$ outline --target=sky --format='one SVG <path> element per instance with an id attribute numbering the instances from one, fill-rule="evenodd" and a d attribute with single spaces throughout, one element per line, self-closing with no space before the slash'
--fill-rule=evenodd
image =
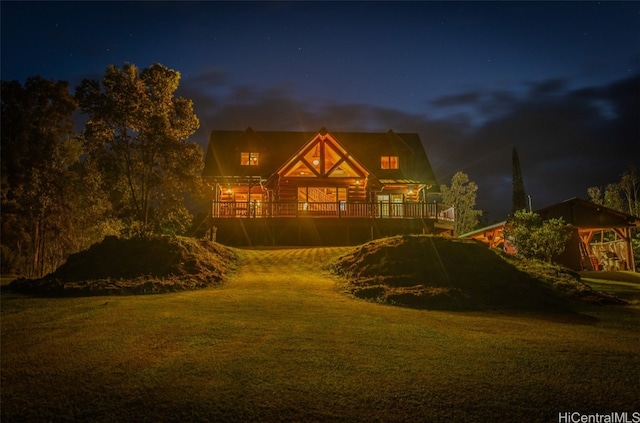
<path id="1" fill-rule="evenodd" d="M 202 126 L 191 138 L 205 149 L 213 129 L 313 131 L 325 127 L 330 131 L 387 131 L 419 133 L 439 183 L 448 185 L 456 172 L 463 171 L 478 185 L 477 208 L 484 210 L 487 224 L 505 219 L 511 208 L 512 150 L 517 148 L 526 189 L 535 210 L 575 197 L 588 199 L 587 188 L 617 182 L 630 166 L 640 167 L 640 2 L 176 2 L 0 2 L 0 7 L 1 25 L 1 79 L 23 81 L 34 75 L 69 82 L 73 90 L 84 78 L 100 80 L 108 65 L 136 64 L 141 69 L 157 62 L 182 73 L 178 95 L 191 99 Z"/>

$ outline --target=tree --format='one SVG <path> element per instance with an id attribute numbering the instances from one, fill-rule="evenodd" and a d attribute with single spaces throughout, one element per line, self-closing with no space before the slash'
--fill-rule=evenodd
<path id="1" fill-rule="evenodd" d="M 640 181 L 636 168 L 632 166 L 622 174 L 620 181 L 616 183 L 610 183 L 606 185 L 604 192 L 601 187 L 596 186 L 587 188 L 590 201 L 603 206 L 634 216 L 640 216 Z"/>
<path id="2" fill-rule="evenodd" d="M 589 201 L 595 204 L 602 205 L 604 205 L 603 199 L 603 195 L 602 190 L 599 186 L 594 186 L 587 189 L 587 193 L 589 197 Z"/>
<path id="3" fill-rule="evenodd" d="M 474 182 L 470 182 L 467 174 L 459 171 L 452 176 L 451 187 L 444 185 L 441 187 L 444 203 L 453 206 L 455 211 L 455 223 L 454 234 L 459 235 L 475 229 L 478 224 L 479 218 L 482 214 L 482 210 L 475 210 L 477 190 L 478 188 Z"/>
<path id="4" fill-rule="evenodd" d="M 518 153 L 516 148 L 514 146 L 512 153 L 512 201 L 512 214 L 520 210 L 526 210 L 526 196 Z"/>
<path id="5" fill-rule="evenodd" d="M 638 176 L 637 170 L 635 167 L 631 167 L 623 174 L 619 183 L 619 189 L 622 195 L 624 206 L 623 211 L 628 214 L 635 216 L 640 217 L 640 180 Z"/>
<path id="6" fill-rule="evenodd" d="M 530 259 L 544 260 L 549 262 L 564 251 L 566 242 L 571 238 L 571 232 L 569 226 L 565 224 L 562 218 L 543 221 L 537 213 L 529 212 L 525 210 L 519 210 L 513 216 L 507 224 L 504 231 L 506 238 L 516 247 L 518 255 Z"/>
<path id="7" fill-rule="evenodd" d="M 81 83 L 76 93 L 81 109 L 89 117 L 82 135 L 87 146 L 88 158 L 101 170 L 104 186 L 109 188 L 111 201 L 131 230 L 138 233 L 158 232 L 167 227 L 166 220 L 170 219 L 170 226 L 175 228 L 188 227 L 188 222 L 183 222 L 185 214 L 189 215 L 183 203 L 186 192 L 197 189 L 203 161 L 203 152 L 199 145 L 186 141 L 199 128 L 199 121 L 193 110 L 192 101 L 174 95 L 180 80 L 180 73 L 157 64 L 141 71 L 133 64 L 125 64 L 121 69 L 115 66 L 108 66 L 101 82 L 87 79 Z"/>
<path id="8" fill-rule="evenodd" d="M 84 183 L 70 183 L 78 180 L 81 164 L 79 160 L 82 152 L 72 119 L 77 106 L 66 82 L 47 80 L 40 77 L 27 78 L 24 88 L 18 81 L 2 82 L 2 131 L 1 135 L 2 203 L 2 258 L 3 270 L 17 271 L 28 276 L 40 276 L 55 269 L 69 254 L 77 251 L 84 244 L 80 241 L 84 235 L 83 231 L 78 232 L 76 222 L 87 213 L 86 204 L 78 200 L 82 195 L 95 201 L 100 198 L 99 193 L 89 191 Z M 88 221 L 94 226 L 101 218 L 94 214 Z"/>

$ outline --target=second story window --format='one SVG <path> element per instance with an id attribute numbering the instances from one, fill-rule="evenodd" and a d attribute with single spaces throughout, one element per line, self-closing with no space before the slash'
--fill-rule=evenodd
<path id="1" fill-rule="evenodd" d="M 255 152 L 242 152 L 241 155 L 241 165 L 245 165 L 254 166 L 259 164 L 259 153 Z"/>
<path id="2" fill-rule="evenodd" d="M 399 169 L 399 160 L 398 156 L 382 156 L 381 159 L 381 168 L 384 169 Z"/>

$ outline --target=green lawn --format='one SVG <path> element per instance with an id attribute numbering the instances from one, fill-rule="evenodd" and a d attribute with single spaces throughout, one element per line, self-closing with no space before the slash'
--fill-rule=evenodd
<path id="1" fill-rule="evenodd" d="M 596 290 L 617 296 L 635 305 L 640 305 L 640 274 L 629 271 L 607 272 L 598 272 L 591 271 L 580 273 L 582 280 Z"/>
<path id="2" fill-rule="evenodd" d="M 640 307 L 585 306 L 571 314 L 499 312 L 431 312 L 387 306 L 351 299 L 337 293 L 334 279 L 319 266 L 349 249 L 340 248 L 242 250 L 239 270 L 222 287 L 164 295 L 51 299 L 2 294 L 1 345 L 1 422 L 59 421 L 177 421 L 341 421 L 362 422 L 381 421 L 558 422 L 558 411 L 603 412 L 640 410 Z"/>

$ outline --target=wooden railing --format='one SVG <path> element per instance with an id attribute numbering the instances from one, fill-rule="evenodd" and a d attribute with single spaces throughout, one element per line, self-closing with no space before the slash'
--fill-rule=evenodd
<path id="1" fill-rule="evenodd" d="M 393 203 L 383 202 L 375 203 L 353 202 L 264 202 L 257 201 L 245 202 L 220 202 L 214 201 L 212 205 L 212 218 L 264 218 L 281 217 L 294 218 L 301 217 L 334 218 L 388 218 L 405 219 L 426 218 L 453 222 L 455 218 L 453 207 L 436 203 Z"/>

